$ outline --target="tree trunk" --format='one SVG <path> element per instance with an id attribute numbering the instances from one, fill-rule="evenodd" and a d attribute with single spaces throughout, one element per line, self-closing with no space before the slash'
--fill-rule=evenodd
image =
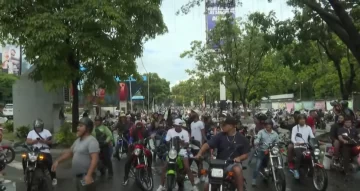
<path id="1" fill-rule="evenodd" d="M 72 132 L 77 132 L 77 128 L 79 120 L 79 92 L 78 88 L 79 80 L 77 79 L 73 80 L 71 82 L 73 90 L 72 108 Z"/>

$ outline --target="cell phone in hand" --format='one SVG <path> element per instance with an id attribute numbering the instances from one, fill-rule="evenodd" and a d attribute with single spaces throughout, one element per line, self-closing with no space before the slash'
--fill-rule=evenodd
<path id="1" fill-rule="evenodd" d="M 81 180 L 80 181 L 81 185 L 84 186 L 86 185 L 86 183 L 84 179 L 83 179 Z"/>

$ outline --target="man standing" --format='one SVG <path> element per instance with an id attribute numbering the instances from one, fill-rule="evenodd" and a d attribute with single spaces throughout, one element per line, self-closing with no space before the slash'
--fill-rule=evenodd
<path id="1" fill-rule="evenodd" d="M 96 116 L 95 119 L 95 128 L 92 133 L 93 136 L 96 137 L 97 141 L 99 142 L 100 150 L 101 153 L 104 158 L 104 161 L 102 161 L 107 168 L 108 170 L 108 177 L 111 178 L 113 177 L 113 170 L 111 158 L 111 150 L 113 142 L 113 137 L 112 133 L 109 128 L 103 125 L 102 124 L 102 119 L 100 116 Z M 103 176 L 105 172 L 101 172 L 102 174 Z"/>
<path id="2" fill-rule="evenodd" d="M 205 128 L 204 124 L 199 118 L 199 113 L 201 113 L 197 110 L 193 110 L 192 117 L 193 117 L 193 121 L 190 126 L 191 128 L 190 137 L 197 141 L 201 144 L 199 145 L 203 145 L 206 139 Z M 201 176 L 202 162 L 198 160 L 196 160 L 196 165 L 197 163 L 199 177 Z M 196 156 L 201 148 L 196 148 L 191 148 L 191 151 L 194 156 Z"/>
<path id="3" fill-rule="evenodd" d="M 73 174 L 76 178 L 76 183 L 75 183 L 77 191 L 96 191 L 96 187 L 94 183 L 94 179 L 96 175 L 96 169 L 98 161 L 99 155 L 100 150 L 98 141 L 91 135 L 94 126 L 92 120 L 88 118 L 81 118 L 79 122 L 77 130 L 77 139 L 74 143 L 69 150 L 65 151 L 54 163 L 52 167 L 52 171 L 56 171 L 58 164 L 67 159 L 72 158 L 72 170 Z"/>
<path id="4" fill-rule="evenodd" d="M 307 116 L 306 122 L 306 126 L 307 124 L 310 128 L 311 127 L 313 134 L 315 135 L 316 130 L 315 125 L 317 114 L 316 115 L 316 110 L 311 110 L 308 117 Z"/>

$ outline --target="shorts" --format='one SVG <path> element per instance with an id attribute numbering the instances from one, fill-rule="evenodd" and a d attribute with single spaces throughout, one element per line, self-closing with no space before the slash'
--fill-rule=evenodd
<path id="1" fill-rule="evenodd" d="M 239 168 L 242 169 L 242 165 L 239 163 L 234 163 L 229 165 L 225 168 L 225 172 L 229 172 L 232 171 L 233 167 L 237 166 L 241 167 Z"/>
<path id="2" fill-rule="evenodd" d="M 198 149 L 191 149 L 191 153 L 195 156 L 197 155 L 200 150 Z"/>

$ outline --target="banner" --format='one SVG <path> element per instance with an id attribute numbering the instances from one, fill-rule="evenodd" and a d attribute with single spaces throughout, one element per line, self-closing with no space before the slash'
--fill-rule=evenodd
<path id="1" fill-rule="evenodd" d="M 13 45 L 7 45 L 4 47 L 2 47 L 2 72 L 10 74 L 19 75 L 21 74 L 21 69 L 20 52 L 20 48 Z"/>
<path id="2" fill-rule="evenodd" d="M 316 101 L 315 104 L 315 109 L 322 109 L 324 112 L 326 108 L 326 102 L 324 101 Z"/>

